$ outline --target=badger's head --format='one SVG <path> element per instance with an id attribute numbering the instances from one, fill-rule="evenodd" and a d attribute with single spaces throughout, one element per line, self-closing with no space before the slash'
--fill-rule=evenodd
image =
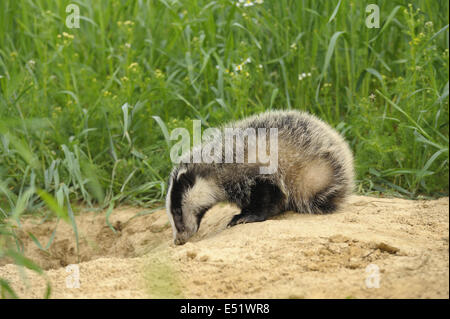
<path id="1" fill-rule="evenodd" d="M 173 230 L 174 243 L 178 245 L 182 245 L 197 232 L 200 225 L 201 220 L 208 209 L 209 209 L 222 198 L 220 189 L 215 180 L 210 174 L 201 174 L 193 169 L 186 166 L 175 167 L 169 178 L 167 195 L 166 200 L 166 211 Z"/>

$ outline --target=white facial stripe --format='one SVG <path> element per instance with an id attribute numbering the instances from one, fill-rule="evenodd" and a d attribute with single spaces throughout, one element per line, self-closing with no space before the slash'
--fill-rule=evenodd
<path id="1" fill-rule="evenodd" d="M 171 180 L 170 185 L 167 192 L 166 201 L 166 212 L 168 216 L 169 221 L 172 227 L 173 233 L 173 238 L 175 239 L 177 232 L 173 218 L 171 211 L 171 193 L 174 181 L 173 182 L 173 178 L 171 175 Z"/>
<path id="2" fill-rule="evenodd" d="M 208 180 L 197 176 L 194 186 L 187 191 L 183 197 L 183 219 L 185 226 L 189 229 L 196 231 L 198 226 L 197 221 L 195 214 L 199 212 L 199 209 L 212 206 L 223 198 L 222 192 L 218 186 L 213 180 Z"/>
<path id="3" fill-rule="evenodd" d="M 187 191 L 183 198 L 183 204 L 188 208 L 207 207 L 212 205 L 217 202 L 220 192 L 218 187 L 215 182 L 198 177 L 195 182 L 194 186 Z"/>

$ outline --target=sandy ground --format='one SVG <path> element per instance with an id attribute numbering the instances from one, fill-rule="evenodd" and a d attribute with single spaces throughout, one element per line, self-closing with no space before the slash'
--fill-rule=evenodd
<path id="1" fill-rule="evenodd" d="M 0 260 L 0 277 L 7 279 L 21 298 L 43 298 L 47 280 L 52 284 L 52 298 L 449 298 L 449 198 L 430 201 L 414 201 L 356 196 L 352 196 L 347 204 L 337 213 L 330 215 L 304 215 L 288 212 L 266 222 L 240 225 L 227 229 L 226 224 L 239 209 L 221 203 L 206 214 L 198 234 L 183 246 L 173 246 L 170 226 L 164 210 L 130 219 L 142 210 L 134 208 L 120 208 L 111 214 L 110 220 L 117 230 L 116 234 L 106 225 L 104 213 L 83 213 L 76 217 L 81 239 L 78 254 L 72 230 L 69 225 L 59 223 L 52 246 L 46 251 L 39 249 L 25 232 L 31 232 L 45 246 L 55 227 L 54 220 L 38 224 L 39 220 L 25 219 L 21 239 L 25 242 L 25 254 L 46 270 L 45 277 Z M 79 271 L 79 288 L 67 288 L 74 282 L 74 273 L 65 267 L 70 264 L 77 264 Z"/>

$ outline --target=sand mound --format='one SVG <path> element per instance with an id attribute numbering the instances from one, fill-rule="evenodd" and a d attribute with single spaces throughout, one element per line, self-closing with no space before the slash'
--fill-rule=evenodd
<path id="1" fill-rule="evenodd" d="M 43 296 L 47 280 L 52 284 L 52 297 L 59 298 L 245 298 L 449 298 L 449 198 L 430 201 L 414 201 L 353 196 L 340 212 L 330 215 L 303 215 L 289 212 L 262 223 L 244 224 L 226 230 L 226 224 L 239 209 L 228 205 L 217 205 L 205 217 L 198 233 L 185 246 L 173 246 L 170 226 L 164 211 L 132 218 L 140 211 L 134 208 L 117 209 L 110 215 L 110 221 L 116 230 L 116 234 L 106 225 L 104 213 L 84 213 L 76 217 L 80 237 L 78 251 L 71 227 L 62 223 L 57 227 L 51 247 L 45 251 L 38 248 L 26 232 L 31 232 L 44 247 L 51 237 L 55 226 L 55 221 L 39 222 L 30 218 L 23 220 L 23 233 L 19 234 L 24 244 L 25 254 L 46 270 L 45 276 L 22 270 L 4 260 L 0 260 L 0 277 L 7 279 L 20 297 L 39 298 Z M 79 289 L 66 286 L 73 273 L 67 268 L 68 264 L 77 264 L 79 271 Z"/>

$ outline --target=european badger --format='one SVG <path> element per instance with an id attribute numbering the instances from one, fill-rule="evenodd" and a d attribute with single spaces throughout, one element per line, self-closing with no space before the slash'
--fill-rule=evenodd
<path id="1" fill-rule="evenodd" d="M 278 168 L 274 174 L 260 174 L 261 163 L 250 164 L 247 160 L 242 163 L 192 163 L 192 151 L 187 164 L 183 163 L 174 168 L 169 178 L 166 202 L 166 210 L 173 229 L 174 244 L 184 244 L 196 232 L 205 213 L 215 204 L 222 201 L 234 203 L 241 209 L 241 213 L 233 217 L 227 227 L 242 223 L 260 222 L 289 209 L 301 213 L 330 213 L 336 210 L 353 188 L 353 158 L 349 146 L 339 134 L 327 124 L 307 113 L 296 111 L 273 111 L 264 113 L 224 126 L 243 129 L 252 128 L 278 129 Z M 249 144 L 244 143 L 245 159 L 250 157 Z M 221 143 L 223 141 L 213 140 L 209 143 Z M 270 141 L 266 140 L 267 149 Z"/>

